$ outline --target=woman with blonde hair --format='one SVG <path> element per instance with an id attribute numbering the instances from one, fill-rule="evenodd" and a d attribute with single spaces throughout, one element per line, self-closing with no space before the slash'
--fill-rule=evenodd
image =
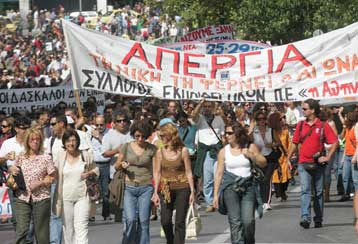
<path id="1" fill-rule="evenodd" d="M 160 127 L 160 137 L 165 147 L 157 151 L 155 158 L 154 176 L 155 184 L 152 200 L 158 207 L 160 202 L 161 210 L 161 223 L 167 240 L 167 244 L 180 244 L 185 242 L 185 218 L 189 205 L 194 203 L 195 198 L 194 185 L 188 149 L 184 145 L 184 144 L 180 138 L 178 130 L 173 123 L 168 123 Z M 173 231 L 172 217 L 174 208 L 176 209 L 175 230 Z M 159 191 L 159 181 L 161 188 Z"/>
<path id="2" fill-rule="evenodd" d="M 9 173 L 15 176 L 22 174 L 26 188 L 23 190 L 17 190 L 16 193 L 17 199 L 15 203 L 16 218 L 17 222 L 16 231 L 16 239 L 15 243 L 25 243 L 27 234 L 28 234 L 31 219 L 33 219 L 35 235 L 38 244 L 47 244 L 50 242 L 49 237 L 49 228 L 51 208 L 50 189 L 52 182 L 57 178 L 56 169 L 50 155 L 44 153 L 43 146 L 44 138 L 42 133 L 39 129 L 31 128 L 26 132 L 24 142 L 25 152 L 18 157 L 14 165 L 9 168 Z"/>

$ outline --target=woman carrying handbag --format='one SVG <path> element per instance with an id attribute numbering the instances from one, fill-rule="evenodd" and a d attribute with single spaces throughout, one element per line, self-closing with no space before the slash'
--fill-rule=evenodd
<path id="1" fill-rule="evenodd" d="M 80 138 L 76 131 L 68 128 L 65 132 L 62 138 L 62 142 L 65 149 L 65 153 L 61 154 L 58 160 L 59 177 L 57 187 L 54 198 L 54 212 L 57 216 L 62 217 L 64 237 L 65 244 L 72 244 L 79 243 L 84 244 L 88 243 L 88 228 L 90 205 L 92 195 L 88 180 L 99 175 L 99 170 L 93 160 L 93 155 L 85 151 L 79 150 Z"/>
<path id="2" fill-rule="evenodd" d="M 165 146 L 163 149 L 157 151 L 155 159 L 154 177 L 155 185 L 152 201 L 158 206 L 160 202 L 161 210 L 161 222 L 166 238 L 168 244 L 180 244 L 185 243 L 185 224 L 186 216 L 189 205 L 194 204 L 195 198 L 194 185 L 188 149 L 184 145 L 181 139 L 180 139 L 178 130 L 173 123 L 168 123 L 160 127 L 160 137 Z M 173 232 L 172 216 L 174 208 L 176 209 L 175 228 Z M 158 191 L 159 187 L 159 183 L 160 181 L 160 192 Z"/>

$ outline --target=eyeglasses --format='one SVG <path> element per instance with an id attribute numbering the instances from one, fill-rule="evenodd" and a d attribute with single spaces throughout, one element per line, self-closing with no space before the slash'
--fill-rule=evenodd
<path id="1" fill-rule="evenodd" d="M 100 127 L 104 126 L 104 124 L 96 124 L 96 127 Z"/>
<path id="2" fill-rule="evenodd" d="M 116 120 L 116 123 L 126 123 L 126 120 L 124 119 L 119 119 L 121 120 Z"/>
<path id="3" fill-rule="evenodd" d="M 50 126 L 54 126 L 58 123 L 56 122 L 52 122 L 54 123 L 50 123 Z"/>
<path id="4" fill-rule="evenodd" d="M 10 126 L 8 125 L 1 125 L 2 128 L 8 128 Z"/>
<path id="5" fill-rule="evenodd" d="M 225 135 L 233 135 L 235 133 L 232 131 L 225 131 Z"/>
<path id="6" fill-rule="evenodd" d="M 263 121 L 267 119 L 265 117 L 261 117 L 256 119 L 259 121 Z"/>

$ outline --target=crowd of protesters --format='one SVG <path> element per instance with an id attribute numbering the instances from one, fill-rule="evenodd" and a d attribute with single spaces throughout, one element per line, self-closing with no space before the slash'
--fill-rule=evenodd
<path id="1" fill-rule="evenodd" d="M 355 228 L 358 232 L 358 213 L 356 136 L 358 132 L 358 109 L 354 107 L 320 107 L 317 101 L 310 99 L 303 102 L 293 102 L 276 104 L 262 103 L 239 103 L 200 101 L 174 101 L 164 102 L 155 98 L 145 98 L 141 100 L 127 99 L 117 96 L 101 111 L 96 107 L 95 98 L 89 98 L 84 109 L 84 116 L 80 117 L 76 109 L 67 108 L 65 103 L 60 103 L 51 110 L 41 109 L 34 113 L 15 112 L 11 115 L 1 114 L 0 159 L 2 170 L 16 175 L 21 171 L 26 186 L 23 191 L 9 190 L 13 215 L 12 222 L 16 229 L 18 243 L 35 237 L 39 243 L 50 243 L 59 243 L 63 236 L 65 243 L 88 243 L 88 221 L 95 221 L 96 205 L 101 205 L 103 220 L 109 221 L 124 222 L 123 243 L 128 243 L 139 238 L 144 243 L 149 243 L 150 220 L 156 220 L 157 208 L 161 208 L 161 222 L 168 243 L 185 243 L 185 215 L 190 204 L 204 205 L 207 213 L 218 211 L 228 214 L 233 244 L 239 242 L 254 243 L 255 230 L 254 211 L 271 210 L 272 193 L 283 202 L 289 197 L 286 193 L 289 183 L 295 185 L 295 178 L 299 174 L 301 187 L 301 218 L 299 222 L 304 229 L 309 228 L 313 220 L 315 228 L 322 228 L 324 219 L 324 202 L 330 201 L 330 178 L 333 173 L 337 179 L 337 192 L 342 195 L 340 201 L 348 201 L 354 193 Z M 90 177 L 97 177 L 102 196 L 97 202 L 88 198 L 86 180 Z M 49 224 L 49 228 L 40 228 L 32 212 L 37 211 L 37 217 L 46 216 L 40 224 Z M 312 196 L 315 202 L 314 208 L 315 216 L 311 217 L 310 202 Z M 257 179 L 253 169 L 262 170 L 262 177 Z M 174 207 L 176 212 L 174 229 L 171 218 Z M 52 198 L 52 210 L 48 207 Z M 35 164 L 42 167 L 31 167 Z"/>
<path id="2" fill-rule="evenodd" d="M 24 32 L 23 27 L 23 21 L 21 21 L 19 13 L 11 10 L 7 11 L 6 16 L 7 20 L 14 24 L 17 28 L 7 28 L 3 25 L 0 32 L 0 89 L 9 89 L 42 87 L 55 86 L 67 81 L 70 73 L 66 48 L 61 23 L 62 19 L 70 20 L 84 27 L 119 36 L 123 38 L 139 41 L 146 41 L 151 42 L 160 38 L 163 38 L 168 41 L 175 41 L 178 36 L 184 35 L 188 31 L 188 27 L 184 25 L 180 16 L 171 17 L 165 14 L 161 13 L 160 9 L 152 9 L 140 3 L 136 3 L 133 8 L 126 6 L 118 11 L 105 22 L 103 15 L 99 12 L 97 17 L 91 20 L 87 19 L 80 13 L 75 17 L 70 16 L 61 5 L 57 8 L 49 10 L 34 7 L 28 15 L 27 21 L 28 25 L 28 32 Z"/>

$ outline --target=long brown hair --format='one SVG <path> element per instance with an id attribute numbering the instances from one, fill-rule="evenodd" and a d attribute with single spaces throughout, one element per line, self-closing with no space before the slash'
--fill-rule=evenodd
<path id="1" fill-rule="evenodd" d="M 358 113 L 355 111 L 351 111 L 349 112 L 348 112 L 345 122 L 346 127 L 349 129 L 351 129 L 358 121 L 358 115 L 357 117 Z"/>
<path id="2" fill-rule="evenodd" d="M 179 151 L 185 146 L 179 135 L 179 132 L 177 128 L 174 124 L 170 123 L 168 123 L 160 127 L 160 132 L 161 136 L 164 136 L 170 138 L 171 145 L 171 149 L 172 149 L 175 151 Z"/>

